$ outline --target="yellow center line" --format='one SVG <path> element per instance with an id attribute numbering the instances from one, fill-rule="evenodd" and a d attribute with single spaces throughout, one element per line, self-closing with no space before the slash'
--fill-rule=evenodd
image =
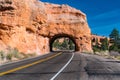
<path id="1" fill-rule="evenodd" d="M 54 55 L 53 55 L 49 57 L 39 60 L 29 64 L 26 64 L 26 65 L 15 68 L 4 72 L 1 72 L 0 75 L 1 76 L 14 72 L 22 69 L 27 68 L 36 64 L 44 62 L 58 56 L 63 53 L 59 53 Z"/>

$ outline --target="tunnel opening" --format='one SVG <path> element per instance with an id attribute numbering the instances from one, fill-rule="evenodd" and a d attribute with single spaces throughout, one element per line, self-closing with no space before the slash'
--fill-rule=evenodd
<path id="1" fill-rule="evenodd" d="M 53 51 L 78 51 L 78 48 L 75 41 L 74 37 L 64 34 L 60 34 L 53 36 L 50 40 L 50 49 L 51 53 Z"/>

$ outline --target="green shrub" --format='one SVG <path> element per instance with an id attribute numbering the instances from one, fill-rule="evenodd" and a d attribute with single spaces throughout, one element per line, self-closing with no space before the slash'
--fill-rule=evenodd
<path id="1" fill-rule="evenodd" d="M 11 52 L 13 55 L 13 57 L 18 58 L 19 58 L 19 52 L 16 48 L 11 51 Z"/>
<path id="2" fill-rule="evenodd" d="M 120 48 L 119 50 L 118 46 L 113 44 L 114 45 L 112 45 L 109 47 L 109 51 L 116 51 L 120 53 Z"/>
<path id="3" fill-rule="evenodd" d="M 8 55 L 7 53 L 6 59 L 8 60 L 12 60 L 13 54 L 9 53 Z"/>
<path id="4" fill-rule="evenodd" d="M 2 51 L 0 51 L 0 59 L 2 59 L 2 61 L 5 57 L 4 52 Z"/>
<path id="5" fill-rule="evenodd" d="M 93 45 L 93 51 L 96 52 L 100 52 L 101 51 L 99 47 L 100 46 L 95 45 L 94 47 Z"/>

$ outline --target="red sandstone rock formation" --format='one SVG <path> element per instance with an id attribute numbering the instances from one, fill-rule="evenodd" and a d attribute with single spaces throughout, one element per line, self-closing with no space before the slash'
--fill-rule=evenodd
<path id="1" fill-rule="evenodd" d="M 41 2 L 37 0 L 1 0 L 0 3 L 0 50 L 3 50 L 8 46 L 17 48 L 19 51 L 27 53 L 32 52 L 37 52 L 38 54 L 42 53 L 46 53 L 50 51 L 50 44 L 52 40 L 53 42 L 55 38 L 62 36 L 67 36 L 71 38 L 75 41 L 77 48 L 78 51 L 92 51 L 91 44 L 91 37 L 90 33 L 91 33 L 87 23 L 86 16 L 85 14 L 80 11 L 73 8 L 67 5 L 60 5 L 45 3 Z"/>
<path id="2" fill-rule="evenodd" d="M 97 44 L 101 44 L 101 42 L 107 37 L 95 35 L 92 35 L 92 41 L 93 45 L 96 45 L 96 41 L 99 43 Z M 109 38 L 108 39 L 109 41 Z"/>
<path id="3" fill-rule="evenodd" d="M 49 36 L 51 41 L 52 38 L 54 38 L 54 36 L 59 36 L 57 35 L 61 34 L 60 36 L 68 35 L 69 36 L 75 40 L 78 52 L 79 51 L 91 51 L 91 39 L 90 30 L 87 23 L 86 19 L 86 15 L 80 11 L 73 8 L 67 5 L 60 5 L 45 3 L 47 15 L 48 18 L 47 19 L 48 27 L 45 29 L 44 27 L 43 30 L 41 30 L 40 34 L 43 34 L 45 33 L 45 35 L 43 36 Z M 46 33 L 45 32 L 46 32 L 48 31 L 48 33 Z M 45 30 L 47 31 L 44 31 Z"/>

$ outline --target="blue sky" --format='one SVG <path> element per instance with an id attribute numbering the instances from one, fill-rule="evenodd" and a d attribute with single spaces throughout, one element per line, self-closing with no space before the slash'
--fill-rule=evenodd
<path id="1" fill-rule="evenodd" d="M 80 10 L 86 14 L 87 15 L 87 19 L 89 26 L 91 29 L 92 33 L 97 34 L 103 36 L 109 36 L 109 35 L 111 32 L 113 28 L 117 28 L 120 32 L 120 0 L 42 0 L 40 1 L 53 3 L 60 4 L 67 4 L 75 8 Z"/>

